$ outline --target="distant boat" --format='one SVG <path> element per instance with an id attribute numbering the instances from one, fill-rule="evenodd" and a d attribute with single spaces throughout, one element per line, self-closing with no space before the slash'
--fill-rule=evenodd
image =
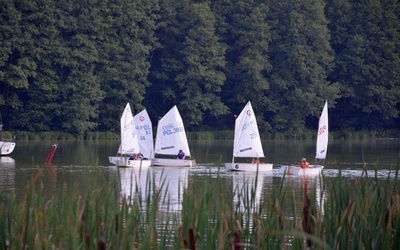
<path id="1" fill-rule="evenodd" d="M 233 151 L 233 155 L 232 162 L 228 163 L 225 163 L 225 168 L 230 171 L 241 171 L 254 172 L 258 171 L 261 172 L 265 171 L 269 171 L 273 169 L 273 164 L 267 163 L 243 163 L 235 162 L 235 157 L 240 158 L 260 158 L 264 157 L 264 154 L 257 124 L 256 117 L 252 108 L 250 101 L 249 101 L 236 119 L 235 122 L 235 129 Z"/>
<path id="2" fill-rule="evenodd" d="M 2 140 L 0 142 L 0 155 L 8 155 L 12 153 L 16 145 L 16 143 L 15 142 L 11 142 L 9 141 L 3 140 L 3 136 L 1 136 Z M 2 133 L 3 129 L 3 126 L 1 114 L 0 115 L 0 130 Z"/>
<path id="3" fill-rule="evenodd" d="M 16 143 L 15 142 L 1 141 L 0 142 L 0 155 L 8 155 L 12 153 L 16 145 Z"/>
<path id="4" fill-rule="evenodd" d="M 134 120 L 131 109 L 128 102 L 121 117 L 120 121 L 121 131 L 121 142 L 118 151 L 117 156 L 109 156 L 109 162 L 119 167 L 141 167 L 143 168 L 151 166 L 151 160 L 147 159 L 134 159 L 134 155 L 141 153 L 140 150 L 138 137 L 136 131 Z"/>
<path id="5" fill-rule="evenodd" d="M 319 125 L 317 135 L 316 150 L 315 163 L 318 160 L 325 160 L 326 158 L 328 143 L 329 132 L 328 121 L 328 105 L 327 101 L 326 101 L 321 114 L 319 121 Z M 298 166 L 282 166 L 285 168 L 286 174 L 291 175 L 306 175 L 308 176 L 313 175 L 317 175 L 321 172 L 324 167 L 323 165 L 319 165 L 315 164 L 316 165 L 311 165 L 307 168 L 302 168 Z"/>
<path id="6" fill-rule="evenodd" d="M 183 121 L 177 108 L 176 105 L 173 108 L 159 120 L 158 125 L 155 146 L 155 158 L 152 159 L 152 165 L 156 166 L 187 167 L 192 167 L 196 165 L 195 160 L 190 158 L 191 155 L 185 130 L 184 126 Z M 177 159 L 177 154 L 181 149 L 185 154 L 184 159 Z"/>

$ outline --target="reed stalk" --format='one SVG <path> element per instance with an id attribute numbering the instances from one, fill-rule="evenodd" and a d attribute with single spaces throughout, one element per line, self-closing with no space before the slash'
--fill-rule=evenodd
<path id="1" fill-rule="evenodd" d="M 40 168 L 27 186 L 25 198 L 21 200 L 11 197 L 1 199 L 0 221 L 2 225 L 0 231 L 1 249 L 8 249 L 259 249 L 394 249 L 400 249 L 400 197 L 398 187 L 398 166 L 386 180 L 378 179 L 376 169 L 374 177 L 365 174 L 351 185 L 340 175 L 322 186 L 322 190 L 317 194 L 316 185 L 320 182 L 326 183 L 324 175 L 316 179 L 302 180 L 302 197 L 295 196 L 294 188 L 283 176 L 281 185 L 257 199 L 256 191 L 259 184 L 257 180 L 250 180 L 241 188 L 232 186 L 223 179 L 220 174 L 210 173 L 203 177 L 201 183 L 196 182 L 196 178 L 191 178 L 181 200 L 182 210 L 176 211 L 172 210 L 168 187 L 163 177 L 157 181 L 149 174 L 146 179 L 146 190 L 140 190 L 140 186 L 132 187 L 129 196 L 120 196 L 119 184 L 106 180 L 100 171 L 94 171 L 93 179 L 88 180 L 85 193 L 81 193 L 78 183 L 72 186 L 62 185 L 53 197 L 46 197 L 43 193 L 42 177 L 44 173 Z M 237 196 L 235 204 L 231 201 Z"/>

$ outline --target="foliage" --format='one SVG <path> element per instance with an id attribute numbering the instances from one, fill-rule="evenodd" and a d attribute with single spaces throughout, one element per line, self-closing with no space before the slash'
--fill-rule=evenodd
<path id="1" fill-rule="evenodd" d="M 88 132 L 99 131 L 118 132 L 121 108 L 129 101 L 136 113 L 146 108 L 152 120 L 156 121 L 175 105 L 179 107 L 188 131 L 224 130 L 232 129 L 232 117 L 249 100 L 253 103 L 261 132 L 289 134 L 294 137 L 303 137 L 308 129 L 315 129 L 323 102 L 328 99 L 331 130 L 378 131 L 383 135 L 387 129 L 396 130 L 400 125 L 400 2 L 395 0 L 354 1 L 350 0 L 257 0 L 251 1 L 135 0 L 131 1 L 111 0 L 54 0 L 4 0 L 0 8 L 0 109 L 6 129 L 32 132 L 51 131 L 62 131 L 82 137 Z"/>

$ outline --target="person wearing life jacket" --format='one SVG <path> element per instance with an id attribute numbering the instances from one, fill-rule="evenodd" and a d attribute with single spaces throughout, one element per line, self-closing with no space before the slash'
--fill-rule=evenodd
<path id="1" fill-rule="evenodd" d="M 303 168 L 308 168 L 309 167 L 309 163 L 307 162 L 306 158 L 302 158 L 301 160 L 300 167 Z"/>
<path id="2" fill-rule="evenodd" d="M 134 155 L 134 160 L 142 160 L 143 158 L 143 153 L 142 155 L 139 151 L 138 153 Z"/>
<path id="3" fill-rule="evenodd" d="M 259 164 L 260 162 L 258 157 L 257 157 L 253 158 L 253 159 L 251 163 L 254 164 Z"/>
<path id="4" fill-rule="evenodd" d="M 180 149 L 178 154 L 177 155 L 177 159 L 183 159 L 181 160 L 185 159 L 185 153 L 181 150 L 183 149 Z"/>

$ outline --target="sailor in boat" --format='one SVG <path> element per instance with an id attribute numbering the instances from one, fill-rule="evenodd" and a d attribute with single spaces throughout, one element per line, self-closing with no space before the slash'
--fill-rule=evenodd
<path id="1" fill-rule="evenodd" d="M 180 149 L 178 154 L 177 155 L 177 159 L 184 159 L 185 158 L 185 154 L 182 149 Z"/>
<path id="2" fill-rule="evenodd" d="M 253 158 L 251 163 L 254 164 L 259 164 L 260 162 L 258 157 L 255 157 Z"/>
<path id="3" fill-rule="evenodd" d="M 143 154 L 141 154 L 140 152 L 136 154 L 132 154 L 134 155 L 128 159 L 130 160 L 142 160 L 143 158 Z"/>
<path id="4" fill-rule="evenodd" d="M 306 158 L 302 158 L 301 160 L 300 167 L 303 168 L 308 168 L 309 167 L 309 163 L 307 162 Z"/>
<path id="5" fill-rule="evenodd" d="M 134 160 L 142 160 L 143 158 L 143 154 L 140 153 L 142 152 L 138 152 L 138 153 L 134 155 Z"/>

